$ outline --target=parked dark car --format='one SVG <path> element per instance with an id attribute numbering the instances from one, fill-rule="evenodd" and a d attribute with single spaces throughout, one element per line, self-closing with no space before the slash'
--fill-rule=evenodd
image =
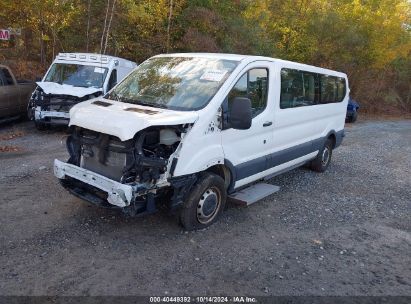
<path id="1" fill-rule="evenodd" d="M 6 66 L 0 64 L 0 122 L 20 117 L 26 115 L 27 103 L 36 85 L 34 82 L 24 81 L 17 81 L 14 76 L 10 69 Z"/>
<path id="2" fill-rule="evenodd" d="M 358 114 L 358 110 L 360 107 L 357 101 L 356 101 L 350 97 L 348 102 L 347 109 L 346 118 L 346 122 L 350 123 L 354 123 L 357 119 Z"/>

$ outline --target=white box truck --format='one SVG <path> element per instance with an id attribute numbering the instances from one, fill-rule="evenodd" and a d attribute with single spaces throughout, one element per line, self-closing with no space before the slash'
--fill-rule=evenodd
<path id="1" fill-rule="evenodd" d="M 35 126 L 39 129 L 43 129 L 47 126 L 53 124 L 60 124 L 67 125 L 69 120 L 69 111 L 72 106 L 80 102 L 105 94 L 137 66 L 134 62 L 124 59 L 112 56 L 83 53 L 60 53 L 56 57 L 41 82 L 37 82 L 37 86 L 30 99 L 28 106 L 28 118 L 35 121 Z"/>
<path id="2" fill-rule="evenodd" d="M 319 172 L 325 171 L 330 163 L 333 150 L 341 144 L 344 134 L 344 126 L 349 90 L 347 76 L 343 73 L 303 64 L 265 57 L 223 54 L 170 54 L 155 56 L 145 61 L 106 95 L 75 105 L 70 112 L 71 133 L 66 142 L 70 157 L 67 162 L 55 160 L 54 172 L 65 188 L 78 197 L 103 206 L 117 208 L 131 214 L 142 214 L 155 211 L 160 204 L 165 204 L 172 210 L 179 210 L 181 222 L 187 230 L 207 227 L 214 222 L 224 209 L 227 197 L 250 203 L 275 191 L 275 186 L 255 183 L 305 164 Z"/>

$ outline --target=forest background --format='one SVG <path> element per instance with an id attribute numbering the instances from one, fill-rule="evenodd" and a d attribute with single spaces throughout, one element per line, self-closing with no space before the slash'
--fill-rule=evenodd
<path id="1" fill-rule="evenodd" d="M 268 56 L 300 62 L 345 72 L 349 78 L 352 96 L 361 103 L 362 111 L 373 114 L 411 114 L 411 0 L 225 0 L 41 0 L 2 0 L 0 7 L 0 29 L 15 28 L 20 35 L 13 34 L 10 41 L 0 41 L 0 63 L 9 65 L 18 77 L 32 80 L 43 75 L 58 52 L 94 52 L 123 57 L 140 63 L 154 54 L 177 52 L 219 52 Z"/>

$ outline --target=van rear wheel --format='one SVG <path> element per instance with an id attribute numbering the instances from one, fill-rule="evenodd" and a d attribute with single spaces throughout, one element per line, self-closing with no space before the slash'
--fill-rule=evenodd
<path id="1" fill-rule="evenodd" d="M 333 142 L 330 138 L 328 139 L 327 139 L 324 145 L 314 160 L 312 161 L 310 166 L 313 171 L 320 172 L 324 172 L 328 167 L 331 161 L 332 151 L 333 146 Z"/>
<path id="2" fill-rule="evenodd" d="M 206 228 L 215 222 L 225 208 L 226 198 L 226 193 L 224 181 L 221 177 L 215 174 L 207 172 L 203 172 L 200 176 L 198 180 L 191 190 L 185 202 L 180 215 L 180 220 L 183 227 L 187 230 L 193 230 Z"/>

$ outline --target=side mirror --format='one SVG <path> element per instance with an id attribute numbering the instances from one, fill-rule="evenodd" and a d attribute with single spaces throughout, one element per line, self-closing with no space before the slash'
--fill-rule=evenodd
<path id="1" fill-rule="evenodd" d="M 35 80 L 35 82 L 41 82 L 42 78 L 40 77 L 36 77 Z"/>
<path id="2" fill-rule="evenodd" d="M 229 112 L 229 124 L 231 128 L 239 130 L 245 130 L 250 128 L 252 123 L 252 112 L 251 101 L 249 98 L 241 97 L 235 97 L 231 104 Z"/>

